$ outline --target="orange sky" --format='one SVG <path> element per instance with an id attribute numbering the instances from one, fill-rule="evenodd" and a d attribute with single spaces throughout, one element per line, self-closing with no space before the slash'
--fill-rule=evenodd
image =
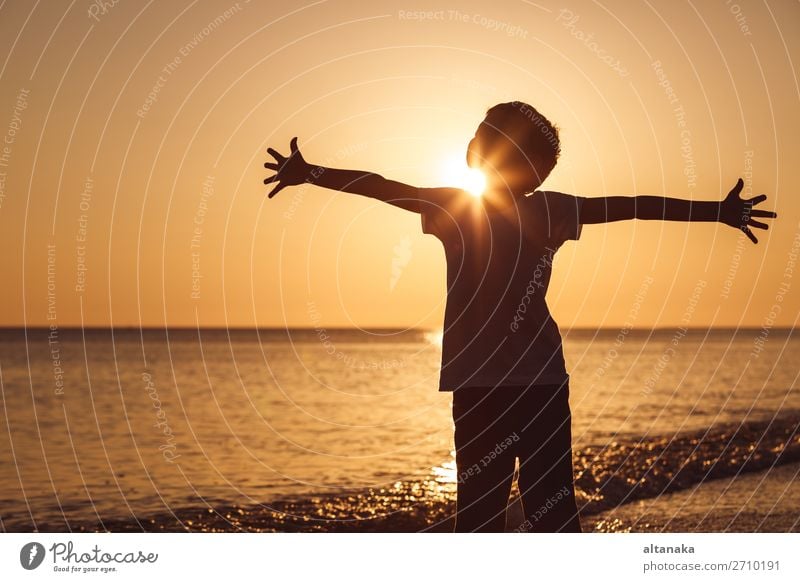
<path id="1" fill-rule="evenodd" d="M 722 195 L 748 170 L 754 194 L 765 192 L 781 217 L 756 247 L 728 226 L 647 222 L 586 226 L 581 241 L 567 243 L 558 255 L 549 300 L 561 326 L 679 325 L 793 325 L 800 309 L 800 280 L 790 259 L 800 243 L 798 63 L 800 43 L 800 5 L 794 2 L 499 2 L 419 3 L 359 2 L 262 3 L 244 2 L 178 2 L 63 5 L 6 1 L 0 10 L 0 134 L 0 231 L 4 284 L 0 297 L 0 323 L 7 325 L 286 326 L 441 326 L 444 302 L 444 254 L 437 240 L 421 233 L 417 215 L 352 196 L 312 188 L 287 190 L 270 202 L 261 183 L 267 144 L 284 151 L 294 134 L 310 162 L 370 170 L 418 185 L 440 185 L 447 160 L 460 156 L 487 106 L 514 99 L 531 102 L 560 127 L 563 155 L 545 187 L 590 196 L 643 193 L 711 200 Z"/>

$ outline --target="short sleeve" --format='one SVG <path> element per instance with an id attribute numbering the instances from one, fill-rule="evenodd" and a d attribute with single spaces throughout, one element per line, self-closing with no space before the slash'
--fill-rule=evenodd
<path id="1" fill-rule="evenodd" d="M 538 191 L 533 195 L 539 197 L 541 204 L 540 210 L 544 215 L 547 231 L 547 237 L 554 243 L 559 245 L 568 240 L 579 240 L 582 230 L 582 225 L 580 221 L 581 206 L 586 198 L 552 191 Z"/>
<path id="2" fill-rule="evenodd" d="M 445 230 L 447 225 L 455 222 L 451 212 L 451 208 L 446 208 L 436 200 L 441 200 L 441 195 L 442 189 L 432 188 L 419 188 L 420 212 L 422 231 L 426 234 L 431 234 L 441 239 Z"/>
<path id="3" fill-rule="evenodd" d="M 436 208 L 429 204 L 421 204 L 420 212 L 422 232 L 425 234 L 431 234 L 436 235 Z"/>

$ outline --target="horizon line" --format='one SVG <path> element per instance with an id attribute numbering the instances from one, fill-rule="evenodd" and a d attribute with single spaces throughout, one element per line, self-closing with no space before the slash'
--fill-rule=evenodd
<path id="1" fill-rule="evenodd" d="M 143 331 L 162 330 L 173 330 L 177 331 L 194 330 L 221 331 L 359 331 L 368 332 L 372 331 L 399 332 L 442 332 L 442 328 L 414 327 L 410 328 L 377 326 L 359 327 L 334 326 L 326 327 L 300 326 L 185 326 L 180 325 L 170 326 L 146 326 L 128 325 L 94 326 L 66 325 L 55 327 L 58 331 L 67 330 L 139 330 Z M 651 331 L 684 329 L 688 331 L 699 330 L 728 330 L 732 331 L 743 330 L 795 330 L 795 326 L 774 326 L 768 327 L 752 325 L 740 326 L 697 326 L 663 325 L 661 326 L 639 326 L 635 327 L 615 326 L 577 326 L 560 328 L 562 332 L 579 331 L 620 331 L 624 330 L 633 331 Z M 29 326 L 19 325 L 0 325 L 0 331 L 43 330 L 49 330 L 53 328 L 49 325 L 33 325 Z"/>

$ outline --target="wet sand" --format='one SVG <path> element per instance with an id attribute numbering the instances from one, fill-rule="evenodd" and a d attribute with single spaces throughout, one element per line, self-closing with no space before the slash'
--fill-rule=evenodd
<path id="1" fill-rule="evenodd" d="M 709 481 L 685 491 L 664 495 L 656 499 L 636 501 L 584 519 L 583 523 L 585 531 L 616 532 L 800 532 L 800 463 L 793 463 L 762 472 L 713 481 Z"/>

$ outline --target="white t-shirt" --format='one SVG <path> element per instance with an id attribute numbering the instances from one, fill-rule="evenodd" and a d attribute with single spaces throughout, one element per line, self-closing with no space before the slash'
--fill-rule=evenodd
<path id="1" fill-rule="evenodd" d="M 545 298 L 551 274 L 554 254 L 566 240 L 577 240 L 581 234 L 580 211 L 584 198 L 556 192 L 536 191 L 504 209 L 487 211 L 481 200 L 464 193 L 464 197 L 456 197 L 445 207 L 422 202 L 422 232 L 435 235 L 443 243 L 447 262 L 447 302 L 445 316 L 439 389 L 444 392 L 470 386 L 484 387 L 559 384 L 568 380 L 558 326 L 551 316 Z M 426 199 L 422 188 L 421 199 Z"/>

